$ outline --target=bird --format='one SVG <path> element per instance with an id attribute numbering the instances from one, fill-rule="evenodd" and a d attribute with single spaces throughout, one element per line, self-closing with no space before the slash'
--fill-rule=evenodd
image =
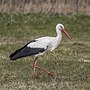
<path id="1" fill-rule="evenodd" d="M 56 34 L 58 34 L 54 37 L 48 36 L 42 37 L 32 40 L 19 49 L 16 50 L 12 53 L 11 53 L 9 57 L 10 57 L 10 60 L 14 61 L 23 57 L 32 56 L 36 57 L 35 58 L 32 65 L 33 67 L 33 77 L 35 74 L 36 68 L 41 70 L 48 74 L 48 75 L 55 76 L 50 72 L 48 71 L 43 68 L 38 66 L 37 63 L 37 61 L 38 57 L 42 55 L 48 51 L 51 52 L 56 48 L 57 48 L 57 47 L 60 43 L 62 39 L 62 31 L 70 40 L 71 38 L 69 34 L 66 30 L 66 29 L 63 24 L 59 23 L 56 25 Z"/>

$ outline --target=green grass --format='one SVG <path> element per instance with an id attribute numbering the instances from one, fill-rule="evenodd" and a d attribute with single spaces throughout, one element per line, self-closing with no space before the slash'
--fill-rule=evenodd
<path id="1" fill-rule="evenodd" d="M 90 16 L 82 15 L 62 16 L 56 15 L 58 14 L 53 15 L 37 14 L 9 14 L 3 13 L 5 14 L 0 13 L 0 90 L 90 90 Z M 38 58 L 38 65 L 43 67 L 55 74 L 55 78 L 50 77 L 46 74 L 42 72 L 39 70 L 37 70 L 36 77 L 34 81 L 32 79 L 32 73 L 33 67 L 32 69 L 33 58 L 31 57 L 23 58 L 19 60 L 14 61 L 10 61 L 8 56 L 15 50 L 19 48 L 31 40 L 42 36 L 46 36 L 50 35 L 51 36 L 56 36 L 55 27 L 57 23 L 63 23 L 72 38 L 72 41 L 68 40 L 63 34 L 63 39 L 61 43 L 57 49 L 56 49 L 51 53 L 48 52 L 42 56 Z"/>

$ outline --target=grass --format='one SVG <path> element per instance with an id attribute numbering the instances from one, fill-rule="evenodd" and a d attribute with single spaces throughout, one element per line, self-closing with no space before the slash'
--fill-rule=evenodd
<path id="1" fill-rule="evenodd" d="M 80 15 L 64 16 L 60 16 L 56 14 L 55 15 L 35 14 L 14 14 L 0 13 L 0 90 L 90 90 L 90 16 L 84 15 Z M 54 36 L 56 35 L 55 29 L 55 25 L 58 23 L 62 23 L 67 29 L 67 30 L 72 38 L 72 41 L 68 40 L 63 34 L 63 39 L 61 43 L 57 49 L 51 53 L 48 52 L 39 58 L 38 63 L 39 66 L 42 66 L 52 72 L 56 74 L 55 78 L 52 78 L 38 70 L 37 71 L 37 75 L 35 80 L 33 82 L 32 77 L 32 66 L 33 58 L 31 57 L 23 58 L 14 62 L 10 61 L 8 56 L 15 50 L 19 48 L 25 44 L 29 41 L 36 38 L 47 35 Z"/>

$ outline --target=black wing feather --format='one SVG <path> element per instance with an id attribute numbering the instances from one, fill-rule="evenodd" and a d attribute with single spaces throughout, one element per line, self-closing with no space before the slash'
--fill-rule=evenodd
<path id="1" fill-rule="evenodd" d="M 20 58 L 23 57 L 35 55 L 39 53 L 40 52 L 44 52 L 46 50 L 43 48 L 33 48 L 27 47 L 28 44 L 32 42 L 35 42 L 35 40 L 32 41 L 28 43 L 24 46 L 22 48 L 18 49 L 13 53 L 9 56 L 11 60 L 15 60 Z"/>

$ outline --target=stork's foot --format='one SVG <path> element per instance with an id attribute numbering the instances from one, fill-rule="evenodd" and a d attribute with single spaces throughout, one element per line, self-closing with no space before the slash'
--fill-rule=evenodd
<path id="1" fill-rule="evenodd" d="M 54 78 L 55 78 L 55 74 L 50 72 L 49 71 L 48 75 Z"/>

